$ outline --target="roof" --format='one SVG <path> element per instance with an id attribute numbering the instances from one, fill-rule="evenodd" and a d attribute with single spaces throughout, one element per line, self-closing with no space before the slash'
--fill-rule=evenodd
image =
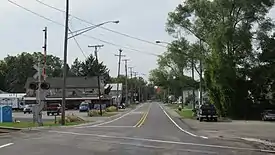
<path id="1" fill-rule="evenodd" d="M 117 83 L 110 83 L 112 84 L 107 84 L 106 87 L 108 87 L 110 85 L 112 87 L 111 91 L 116 91 L 117 89 Z M 119 89 L 117 90 L 121 91 L 122 89 L 122 83 L 118 83 L 119 87 L 118 86 Z"/>
<path id="2" fill-rule="evenodd" d="M 95 76 L 93 77 L 67 77 L 66 82 L 66 87 L 69 88 L 97 88 L 98 86 L 97 81 L 97 77 Z M 61 77 L 49 77 L 46 79 L 46 83 L 47 82 L 50 84 L 51 88 L 55 88 L 59 89 L 62 88 L 63 80 L 63 78 Z M 35 81 L 35 79 L 31 77 L 29 77 L 26 82 L 25 84 L 25 88 L 29 88 L 28 87 L 30 83 Z"/>

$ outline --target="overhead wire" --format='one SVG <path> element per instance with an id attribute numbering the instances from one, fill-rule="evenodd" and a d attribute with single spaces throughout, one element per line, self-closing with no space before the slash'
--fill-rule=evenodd
<path id="1" fill-rule="evenodd" d="M 110 45 L 115 46 L 120 48 L 124 48 L 129 50 L 142 53 L 151 55 L 156 56 L 160 56 L 157 54 L 152 53 L 148 52 L 139 50 L 133 48 L 127 47 L 106 41 L 98 38 L 83 34 L 84 37 L 85 35 L 85 37 L 100 41 Z M 48 18 L 33 11 L 10 0 L 7 0 L 11 3 L 31 13 L 42 18 L 51 22 L 60 26 L 61 26 L 65 27 L 66 26 L 58 22 Z M 73 37 L 77 45 L 83 54 L 85 55 L 84 52 L 80 46 L 77 40 Z"/>
<path id="2" fill-rule="evenodd" d="M 125 37 L 126 37 L 137 40 L 143 42 L 154 45 L 162 47 L 165 47 L 166 49 L 166 46 L 159 44 L 143 39 L 136 37 L 133 36 L 128 34 L 117 31 L 107 28 L 103 26 L 100 26 L 102 27 L 98 27 L 100 28 L 108 31 L 114 33 L 121 35 Z M 35 0 L 39 3 L 43 5 L 58 11 L 65 13 L 65 11 L 56 7 L 53 6 L 45 3 L 39 0 Z M 78 17 L 71 14 L 69 15 L 74 18 L 79 20 L 80 21 L 93 25 L 97 25 L 93 23 L 84 19 Z"/>
<path id="3" fill-rule="evenodd" d="M 74 40 L 77 46 L 85 58 L 86 60 L 87 58 L 87 57 L 84 51 L 81 47 L 79 43 L 76 38 L 77 37 L 73 37 Z M 71 28 L 72 28 L 72 24 L 73 23 L 69 22 Z M 73 30 L 69 28 L 69 31 L 72 32 Z"/>

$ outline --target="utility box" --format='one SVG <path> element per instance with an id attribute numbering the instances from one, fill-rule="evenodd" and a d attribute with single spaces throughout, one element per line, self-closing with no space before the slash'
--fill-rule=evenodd
<path id="1" fill-rule="evenodd" d="M 10 106 L 0 106 L 0 123 L 7 122 L 12 122 L 12 107 Z"/>

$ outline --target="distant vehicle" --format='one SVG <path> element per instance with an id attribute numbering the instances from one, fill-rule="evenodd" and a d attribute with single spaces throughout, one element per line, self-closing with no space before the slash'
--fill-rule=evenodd
<path id="1" fill-rule="evenodd" d="M 55 114 L 58 115 L 61 113 L 61 105 L 59 104 L 49 104 L 46 109 L 47 109 L 47 113 L 48 117 L 50 114 L 55 115 Z"/>
<path id="2" fill-rule="evenodd" d="M 27 95 L 25 94 L 20 94 L 22 93 L 15 94 L 3 93 L 5 94 L 0 94 L 0 105 L 11 106 L 13 110 L 23 110 L 23 109 L 25 105 L 25 103 L 23 99 L 24 95 Z"/>
<path id="3" fill-rule="evenodd" d="M 119 109 L 125 109 L 126 107 L 125 103 L 121 103 L 123 104 L 120 104 Z"/>
<path id="4" fill-rule="evenodd" d="M 205 105 L 201 105 L 198 110 L 197 115 L 197 120 L 202 121 L 203 121 L 205 118 L 208 122 L 209 120 L 217 122 L 218 117 L 217 114 L 215 106 L 211 104 L 203 104 Z"/>
<path id="5" fill-rule="evenodd" d="M 89 111 L 90 107 L 89 109 L 89 103 L 85 102 L 82 102 L 79 107 L 79 112 L 85 112 Z"/>
<path id="6" fill-rule="evenodd" d="M 32 107 L 33 109 L 32 105 L 25 105 L 24 109 L 23 107 L 23 112 L 24 114 L 29 113 L 29 114 L 32 113 Z"/>
<path id="7" fill-rule="evenodd" d="M 265 121 L 275 120 L 275 110 L 266 110 L 261 114 L 262 116 L 262 120 Z"/>

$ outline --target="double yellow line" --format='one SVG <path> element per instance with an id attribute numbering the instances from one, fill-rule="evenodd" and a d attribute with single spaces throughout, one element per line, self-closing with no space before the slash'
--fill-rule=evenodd
<path id="1" fill-rule="evenodd" d="M 144 112 L 141 118 L 134 127 L 141 127 L 144 123 L 147 117 L 150 110 L 151 104 L 150 106 L 147 111 L 148 112 Z"/>

